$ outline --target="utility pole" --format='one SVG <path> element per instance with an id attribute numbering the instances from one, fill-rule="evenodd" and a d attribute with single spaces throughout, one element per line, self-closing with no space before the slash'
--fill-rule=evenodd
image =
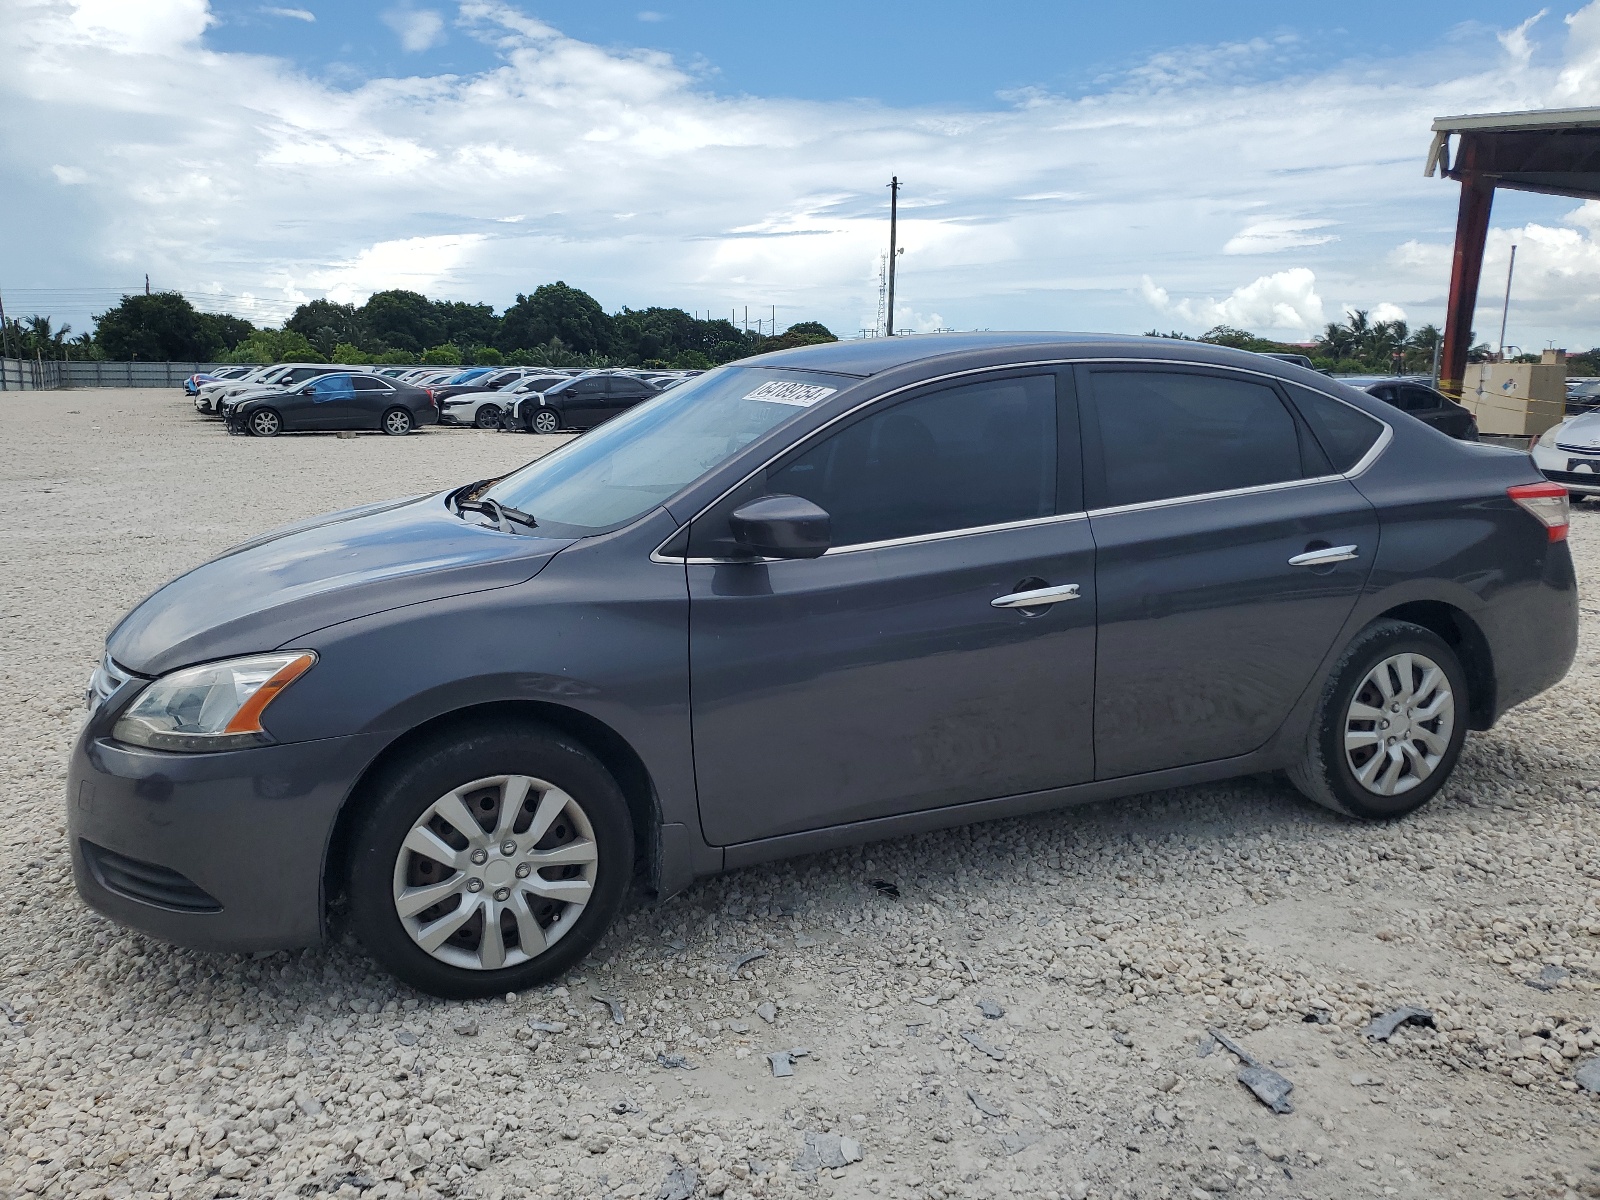
<path id="1" fill-rule="evenodd" d="M 0 299 L 0 390 L 8 390 L 7 373 L 3 359 L 10 357 L 9 348 L 9 326 L 6 320 L 3 305 L 3 299 Z M 19 363 L 20 361 L 20 347 L 19 349 Z"/>
<path id="2" fill-rule="evenodd" d="M 897 227 L 897 201 L 900 184 L 897 176 L 893 176 L 889 185 L 891 192 L 891 218 L 888 269 L 886 336 L 894 336 L 895 314 L 895 283 Z"/>
<path id="3" fill-rule="evenodd" d="M 1509 310 L 1509 302 L 1517 247 L 1514 243 L 1511 248 L 1503 310 L 1502 322 L 1499 340 L 1498 360 L 1504 362 L 1505 336 Z"/>
<path id="4" fill-rule="evenodd" d="M 151 295 L 150 286 L 149 274 L 145 273 L 145 295 L 147 296 Z"/>

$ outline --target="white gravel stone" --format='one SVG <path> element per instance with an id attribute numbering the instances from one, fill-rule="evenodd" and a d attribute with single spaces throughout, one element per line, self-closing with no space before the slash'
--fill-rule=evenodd
<path id="1" fill-rule="evenodd" d="M 410 437 L 230 439 L 173 392 L 87 390 L 0 398 L 0 527 L 3 531 L 0 779 L 10 810 L 0 889 L 0 1197 L 117 1197 L 654 1197 L 669 1176 L 739 1200 L 865 1194 L 907 1199 L 1225 1194 L 1280 1196 L 1560 1195 L 1591 1178 L 1598 1095 L 1586 1090 L 1600 1021 L 1600 763 L 1600 517 L 1580 506 L 1571 531 L 1584 617 L 1577 662 L 1568 681 L 1472 737 L 1453 783 L 1419 815 L 1391 825 L 1355 825 L 1310 806 L 1272 777 L 1235 780 L 824 854 L 704 881 L 660 908 L 632 909 L 567 984 L 470 1007 L 410 995 L 349 945 L 272 955 L 207 955 L 170 948 L 90 914 L 74 899 L 63 837 L 61 783 L 85 680 L 115 619 L 170 576 L 264 529 L 323 511 L 496 474 L 556 444 L 557 438 L 435 429 Z M 1207 1023 L 1235 1034 L 1296 1084 L 1294 1115 L 1270 1114 L 1236 1083 L 1231 1055 L 1194 1053 Z M 862 1161 L 795 1174 L 805 1130 L 859 1146 Z M 1435 1012 L 1437 1028 L 1407 1026 L 1376 1046 L 1356 1034 L 1375 1014 L 1411 1003 Z M 772 1080 L 762 1037 L 781 1012 L 783 1043 L 812 1049 L 802 1078 Z M 978 1023 L 1003 1060 L 979 1053 L 960 1035 Z M 784 947 L 729 977 L 728 964 L 757 946 Z M 592 993 L 620 998 L 628 1023 L 617 1027 Z M 662 1070 L 656 1056 L 691 1053 L 697 1071 Z M 1552 991 L 1529 988 L 1547 965 L 1567 972 Z M 1004 1021 L 983 1022 L 978 1001 L 1003 1004 Z M 872 879 L 896 881 L 897 902 L 869 888 Z"/>

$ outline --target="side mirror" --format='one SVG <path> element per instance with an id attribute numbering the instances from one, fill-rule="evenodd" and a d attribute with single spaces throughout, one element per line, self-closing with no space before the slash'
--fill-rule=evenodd
<path id="1" fill-rule="evenodd" d="M 731 534 L 737 543 L 760 557 L 786 559 L 807 559 L 822 556 L 831 544 L 831 518 L 827 512 L 815 504 L 800 497 L 780 494 L 763 497 L 741 506 L 730 517 Z"/>

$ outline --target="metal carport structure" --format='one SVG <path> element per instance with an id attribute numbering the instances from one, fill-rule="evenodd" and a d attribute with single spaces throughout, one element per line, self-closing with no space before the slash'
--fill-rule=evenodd
<path id="1" fill-rule="evenodd" d="M 1439 372 L 1441 389 L 1456 397 L 1461 394 L 1494 191 L 1501 188 L 1586 199 L 1600 199 L 1600 107 L 1444 117 L 1435 120 L 1425 175 L 1432 177 L 1436 170 L 1462 184 Z M 1450 138 L 1457 138 L 1453 156 Z"/>

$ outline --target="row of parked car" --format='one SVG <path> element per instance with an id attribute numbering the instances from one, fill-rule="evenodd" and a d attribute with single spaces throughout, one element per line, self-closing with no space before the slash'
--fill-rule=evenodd
<path id="1" fill-rule="evenodd" d="M 433 368 L 366 368 L 340 364 L 281 363 L 259 368 L 229 368 L 189 377 L 184 386 L 198 412 L 223 417 L 231 432 L 263 436 L 302 431 L 375 430 L 401 436 L 422 425 L 437 424 L 551 433 L 590 428 L 700 372 L 516 367 L 476 367 L 443 371 Z"/>

